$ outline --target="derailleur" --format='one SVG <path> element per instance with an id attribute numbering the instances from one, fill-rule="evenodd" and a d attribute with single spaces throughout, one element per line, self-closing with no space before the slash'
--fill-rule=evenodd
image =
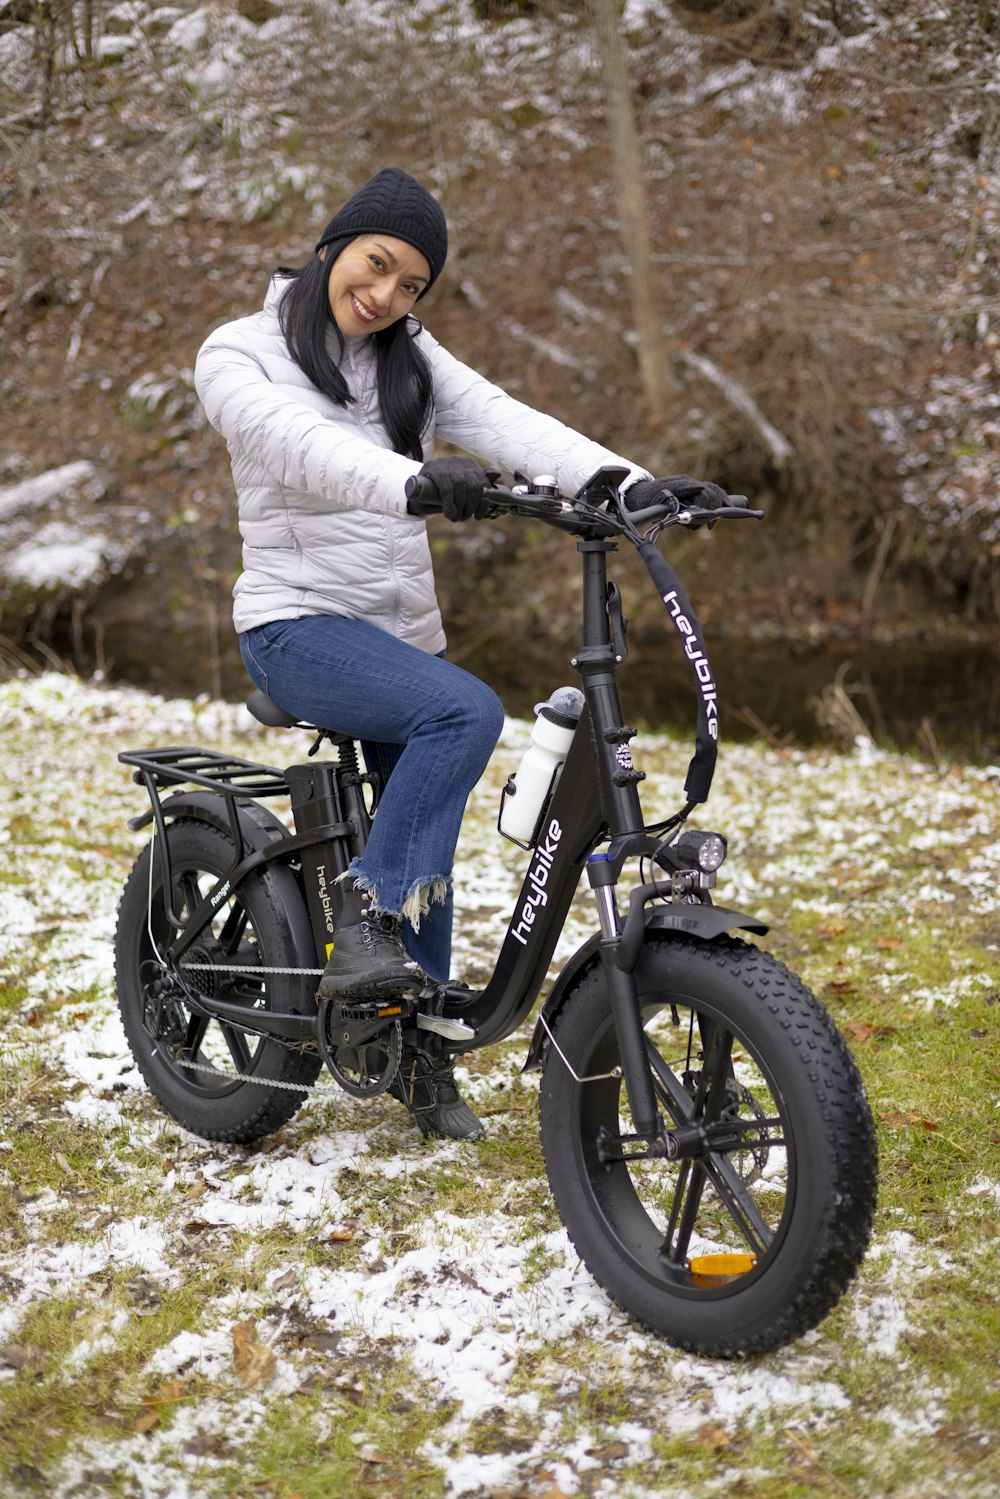
<path id="1" fill-rule="evenodd" d="M 403 1051 L 403 1024 L 411 1019 L 416 1007 L 415 999 L 401 997 L 379 1002 L 338 1001 L 326 999 L 320 1002 L 318 1022 L 318 1044 L 323 1059 L 336 1082 L 352 1096 L 367 1099 L 379 1096 L 390 1088 L 398 1075 Z"/>

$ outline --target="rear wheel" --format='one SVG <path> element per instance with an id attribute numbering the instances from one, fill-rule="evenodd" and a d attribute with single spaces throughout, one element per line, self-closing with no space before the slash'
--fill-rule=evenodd
<path id="1" fill-rule="evenodd" d="M 813 1327 L 837 1302 L 858 1268 L 869 1240 L 875 1203 L 877 1170 L 874 1127 L 861 1078 L 833 1022 L 809 990 L 771 956 L 737 940 L 703 942 L 650 936 L 636 972 L 654 1087 L 667 1130 L 686 1133 L 691 1153 L 675 1159 L 615 1159 L 611 1140 L 633 1132 L 619 1066 L 618 1044 L 599 959 L 579 976 L 552 1025 L 556 1044 L 547 1048 L 540 1097 L 542 1143 L 553 1196 L 571 1239 L 592 1274 L 624 1310 L 681 1347 L 712 1354 L 752 1354 L 780 1346 Z"/>
<path id="2" fill-rule="evenodd" d="M 189 1008 L 179 985 L 170 986 L 161 957 L 174 934 L 164 909 L 161 861 L 154 842 L 144 848 L 131 872 L 120 903 L 116 939 L 116 978 L 120 1011 L 129 1046 L 146 1083 L 165 1109 L 183 1126 L 206 1138 L 246 1143 L 273 1132 L 296 1112 L 322 1067 L 318 1053 L 292 1049 L 226 1024 L 204 1019 Z M 276 866 L 253 874 L 240 885 L 238 895 L 221 901 L 211 923 L 183 959 L 185 981 L 198 993 L 246 1006 L 250 1024 L 254 1011 L 303 1009 L 302 978 L 263 971 L 304 966 L 295 939 L 294 901 L 299 899 L 291 871 Z M 179 916 L 190 916 L 234 862 L 235 850 L 227 835 L 204 822 L 180 819 L 167 827 L 173 879 L 172 905 Z"/>

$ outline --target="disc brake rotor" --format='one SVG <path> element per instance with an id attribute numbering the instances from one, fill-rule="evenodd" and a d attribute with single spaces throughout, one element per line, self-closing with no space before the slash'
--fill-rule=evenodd
<path id="1" fill-rule="evenodd" d="M 746 1137 L 740 1146 L 727 1152 L 744 1184 L 748 1186 L 761 1177 L 768 1163 L 770 1152 L 770 1143 L 767 1116 L 751 1090 L 733 1078 L 728 1078 L 725 1085 L 725 1100 L 719 1117 L 724 1120 L 737 1120 L 746 1126 Z M 687 1091 L 694 1097 L 697 1093 L 701 1079 L 701 1072 L 687 1071 L 683 1079 Z"/>

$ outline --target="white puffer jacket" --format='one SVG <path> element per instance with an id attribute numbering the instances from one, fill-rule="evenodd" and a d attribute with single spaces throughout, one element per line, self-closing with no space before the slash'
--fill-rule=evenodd
<path id="1" fill-rule="evenodd" d="M 238 498 L 244 569 L 235 586 L 234 623 L 239 632 L 273 620 L 330 612 L 363 619 L 430 653 L 445 646 L 424 521 L 407 516 L 404 483 L 422 465 L 393 451 L 378 408 L 374 342 L 370 337 L 348 338 L 341 368 L 355 403 L 341 408 L 320 392 L 290 356 L 278 319 L 278 301 L 288 282 L 273 280 L 262 311 L 217 328 L 206 340 L 197 357 L 194 382 L 210 422 L 227 439 Z M 424 329 L 416 340 L 428 362 L 433 380 L 434 414 L 424 439 L 425 456 L 433 454 L 435 434 L 477 457 L 509 471 L 553 474 L 562 491 L 573 493 L 603 464 L 625 464 L 637 478 L 646 474 L 608 450 L 517 401 L 457 361 Z M 332 329 L 331 353 L 340 355 Z"/>

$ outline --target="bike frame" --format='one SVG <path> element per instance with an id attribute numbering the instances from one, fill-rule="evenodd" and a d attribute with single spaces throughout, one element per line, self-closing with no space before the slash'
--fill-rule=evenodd
<path id="1" fill-rule="evenodd" d="M 620 594 L 607 575 L 607 555 L 617 550 L 610 522 L 605 532 L 592 509 L 585 533 L 577 543 L 583 570 L 583 641 L 571 663 L 580 676 L 586 704 L 555 787 L 546 807 L 491 979 L 480 992 L 444 982 L 419 995 L 416 1025 L 437 1033 L 443 1048 L 460 1054 L 502 1040 L 524 1023 L 538 995 L 584 867 L 595 895 L 600 925 L 600 948 L 636 1136 L 653 1155 L 666 1148 L 647 1061 L 635 973 L 650 899 L 664 896 L 662 883 L 637 887 L 623 927 L 616 899 L 618 880 L 628 858 L 654 855 L 664 847 L 663 826 L 645 827 L 629 742 L 636 732 L 624 723 L 616 672 L 627 655 Z M 328 733 L 341 747 L 341 761 L 279 770 L 207 751 L 179 748 L 120 754 L 150 795 L 151 811 L 129 822 L 134 829 L 154 822 L 161 863 L 165 913 L 176 934 L 162 957 L 175 973 L 220 906 L 249 876 L 274 861 L 300 864 L 318 960 L 324 961 L 336 911 L 333 881 L 363 849 L 370 823 L 353 741 Z M 229 833 L 237 853 L 233 864 L 185 921 L 173 909 L 167 819 L 180 815 L 202 817 Z M 315 1003 L 303 996 L 302 1013 L 250 1012 L 244 1006 L 185 989 L 188 1002 L 200 1013 L 245 1031 L 292 1043 L 316 1040 L 318 1020 Z M 661 921 L 711 936 L 735 926 L 767 930 L 752 918 L 711 907 L 702 893 L 683 905 L 684 920 Z M 257 803 L 260 798 L 291 794 L 297 832 L 291 834 Z M 543 517 L 556 526 L 581 534 L 581 523 L 552 509 Z M 163 785 L 190 783 L 205 789 L 160 800 Z M 326 870 L 327 898 L 316 880 Z M 528 1064 L 538 1048 L 537 1031 Z M 606 851 L 593 851 L 606 838 Z"/>

